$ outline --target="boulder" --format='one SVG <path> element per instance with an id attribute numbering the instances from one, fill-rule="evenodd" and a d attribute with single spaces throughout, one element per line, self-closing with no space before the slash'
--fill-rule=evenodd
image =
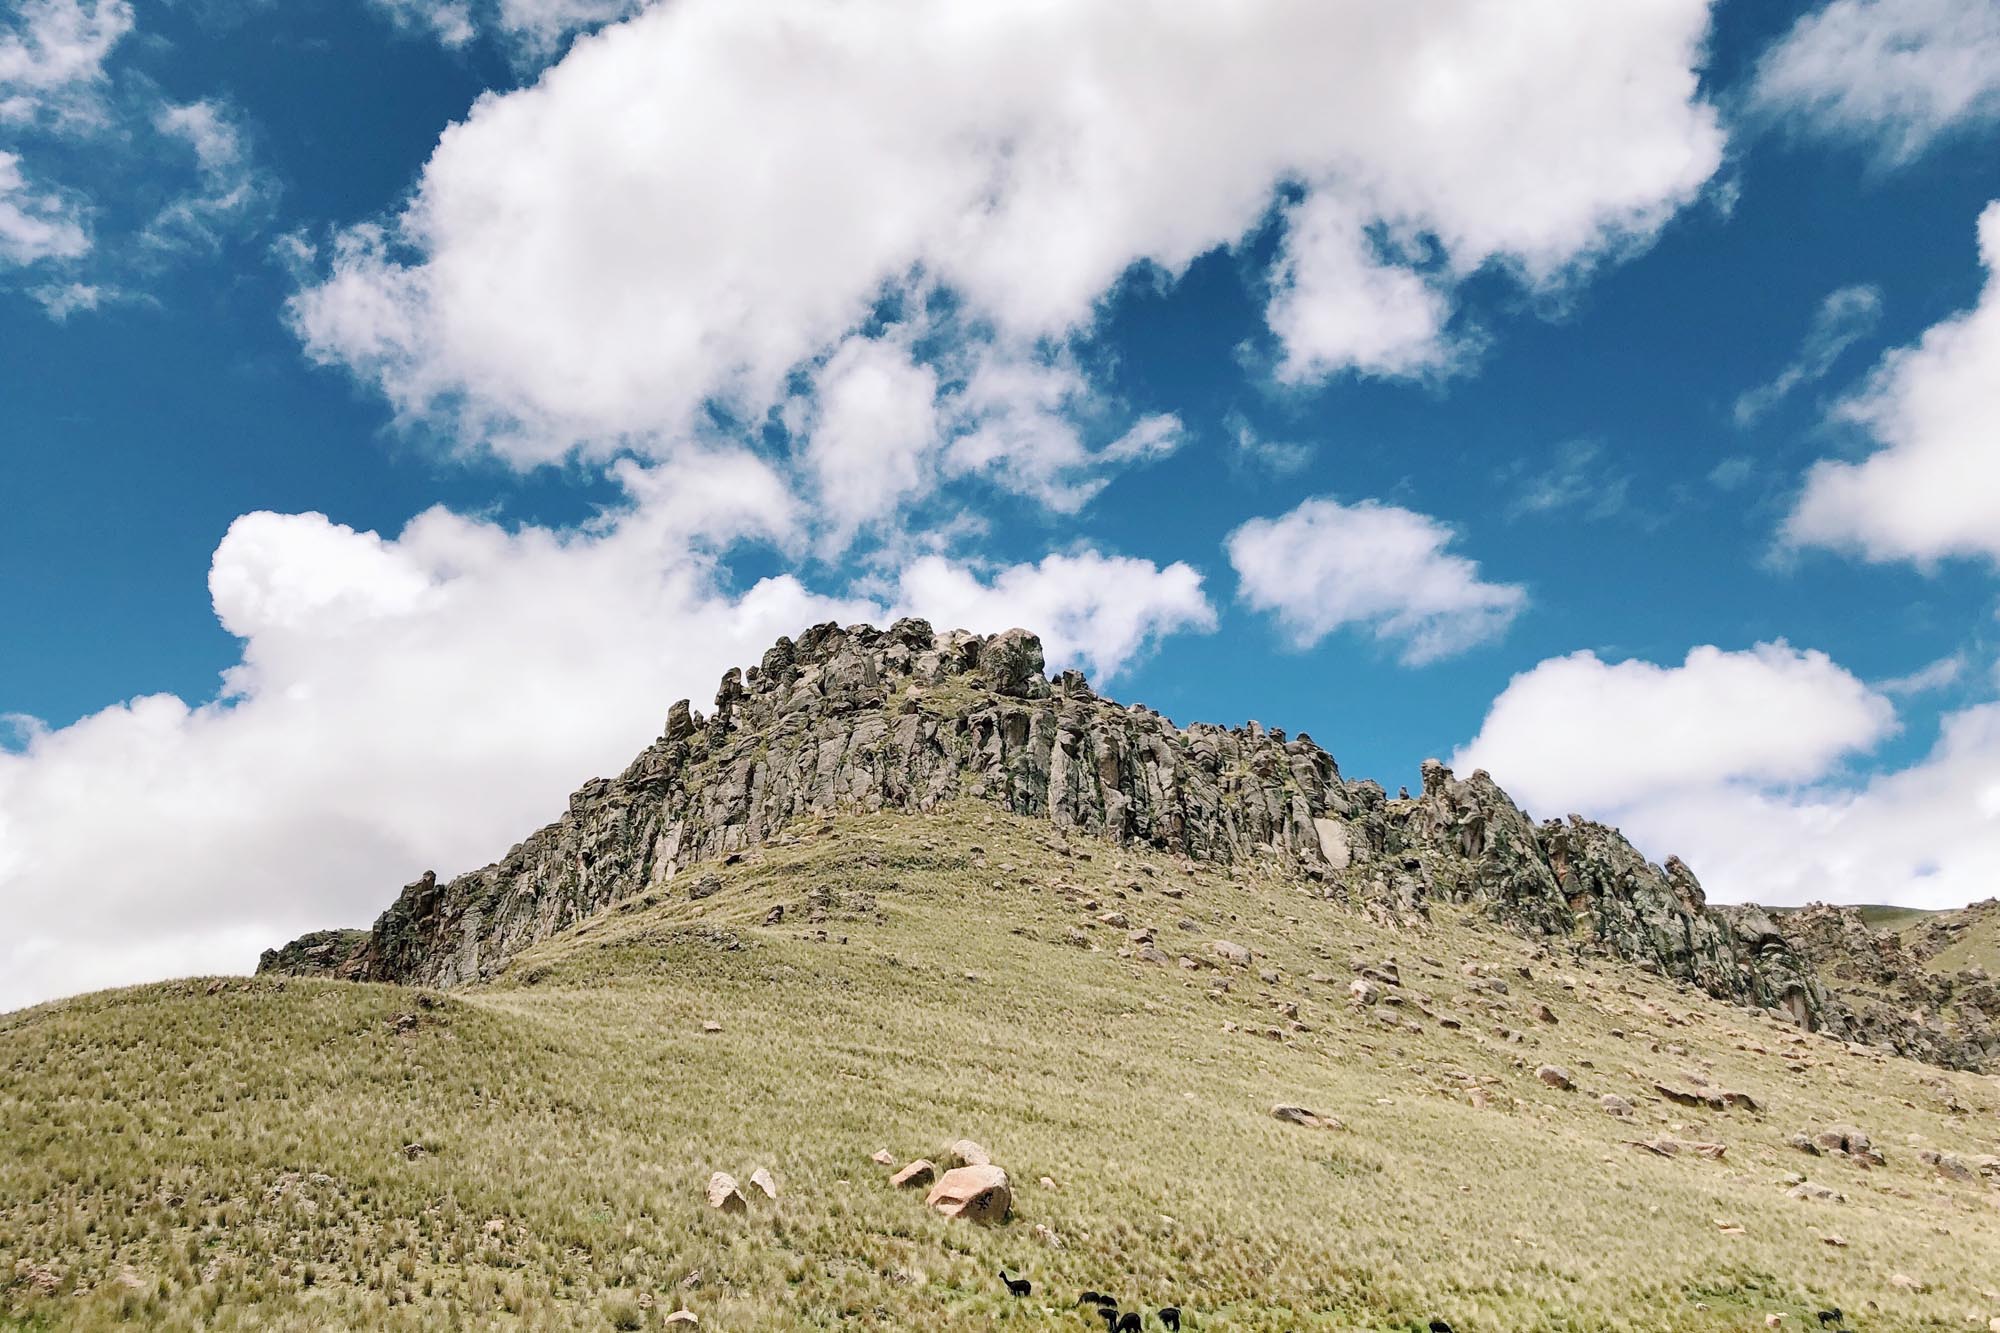
<path id="1" fill-rule="evenodd" d="M 916 1188 L 930 1184 L 936 1176 L 936 1167 L 929 1160 L 919 1159 L 908 1164 L 895 1173 L 891 1178 L 891 1184 L 898 1188 Z"/>
<path id="2" fill-rule="evenodd" d="M 712 1175 L 708 1183 L 706 1193 L 709 1206 L 719 1211 L 739 1213 L 746 1209 L 747 1203 L 734 1177 L 727 1173 L 718 1171 Z"/>
<path id="3" fill-rule="evenodd" d="M 753 1172 L 750 1178 L 750 1183 L 761 1191 L 770 1199 L 776 1199 L 777 1190 L 774 1179 L 768 1169 L 760 1167 Z"/>
<path id="4" fill-rule="evenodd" d="M 1381 989 L 1378 984 L 1366 978 L 1357 978 L 1349 984 L 1349 1001 L 1351 1005 L 1364 1006 L 1375 1004 L 1381 996 Z"/>
<path id="5" fill-rule="evenodd" d="M 1253 959 L 1250 949 L 1231 941 L 1217 940 L 1210 943 L 1210 951 L 1215 957 L 1228 964 L 1246 967 Z"/>
<path id="6" fill-rule="evenodd" d="M 1606 1113 L 1623 1118 L 1634 1115 L 1634 1107 L 1629 1100 L 1617 1094 L 1608 1093 L 1600 1096 L 1600 1106 Z"/>
<path id="7" fill-rule="evenodd" d="M 991 1157 L 987 1150 L 977 1142 L 966 1138 L 962 1138 L 953 1142 L 944 1150 L 943 1159 L 948 1166 L 991 1166 Z"/>
<path id="8" fill-rule="evenodd" d="M 1546 1085 L 1561 1090 L 1571 1090 L 1574 1086 L 1573 1076 L 1565 1067 L 1551 1064 L 1545 1064 L 1538 1067 L 1535 1073 L 1537 1078 Z"/>
<path id="9" fill-rule="evenodd" d="M 926 1205 L 948 1217 L 965 1219 L 981 1223 L 997 1223 L 1005 1220 L 1011 1209 L 1011 1187 L 1004 1169 L 989 1165 L 962 1166 L 949 1171 L 939 1178 L 926 1197 Z"/>
<path id="10" fill-rule="evenodd" d="M 871 1160 L 878 1165 L 886 1167 L 894 1165 L 895 1157 L 885 1148 L 871 1155 Z"/>

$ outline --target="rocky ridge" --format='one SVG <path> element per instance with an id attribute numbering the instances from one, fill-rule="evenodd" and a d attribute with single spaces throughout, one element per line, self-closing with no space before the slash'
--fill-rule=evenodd
<path id="1" fill-rule="evenodd" d="M 1400 919 L 1444 909 L 1475 913 L 1574 953 L 1614 956 L 1738 1003 L 1782 1010 L 1801 1025 L 1853 1037 L 1869 1031 L 1768 913 L 1708 907 L 1694 872 L 1675 858 L 1653 866 L 1614 829 L 1579 817 L 1534 824 L 1482 770 L 1463 778 L 1428 760 L 1418 793 L 1391 796 L 1374 781 L 1349 781 L 1311 737 L 1259 726 L 1175 725 L 1153 710 L 1103 699 L 1074 671 L 1047 677 L 1040 641 L 1020 629 L 986 637 L 907 619 L 884 630 L 823 624 L 773 646 L 756 667 L 726 673 L 707 717 L 683 701 L 670 709 L 663 732 L 617 778 L 590 780 L 571 797 L 566 813 L 487 867 L 441 883 L 430 873 L 408 886 L 368 932 L 319 932 L 266 954 L 259 970 L 450 986 L 497 975 L 519 951 L 625 898 L 682 885 L 699 897 L 703 880 L 689 868 L 756 848 L 797 820 L 849 809 L 927 811 L 971 799 L 1049 821 L 1055 830 L 1150 846 L 1211 864 L 1284 870 L 1329 900 Z M 1971 1064 L 1967 1047 L 1933 1044 L 1925 1058 Z"/>

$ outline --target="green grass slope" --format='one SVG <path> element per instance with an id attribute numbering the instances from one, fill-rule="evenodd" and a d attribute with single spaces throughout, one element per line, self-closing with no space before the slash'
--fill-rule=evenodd
<path id="1" fill-rule="evenodd" d="M 719 869 L 721 890 L 691 901 L 686 879 L 544 943 L 492 984 L 451 993 L 271 978 L 184 982 L 99 994 L 0 1018 L 0 1326 L 27 1328 L 658 1328 L 683 1305 L 708 1329 L 1101 1329 L 1069 1307 L 1083 1287 L 1152 1307 L 1177 1301 L 1200 1330 L 1412 1330 L 1441 1315 L 1458 1330 L 1744 1330 L 1839 1303 L 1856 1330 L 1981 1329 L 2000 1309 L 2000 1191 L 1990 1176 L 1951 1180 L 1918 1158 L 1926 1147 L 1969 1161 L 2000 1150 L 2000 1080 L 1941 1072 L 1811 1036 L 1641 974 L 1450 918 L 1415 927 L 1371 920 L 1282 877 L 1231 873 L 1053 835 L 1046 826 L 970 808 L 947 816 L 843 818 Z M 869 1155 L 931 1156 L 960 1135 L 985 1143 L 1017 1189 L 1012 1221 L 985 1228 L 935 1217 Z M 1786 1139 L 1833 1122 L 1865 1127 L 1888 1156 L 1876 1169 L 1799 1152 Z M 770 1169 L 780 1193 L 729 1216 L 705 1206 L 710 1173 Z M 1699 1078 L 1753 1094 L 1758 1109 L 1687 1109 L 1653 1091 Z M 1353 966 L 1396 958 L 1403 980 L 1374 1005 L 1349 1004 Z M 1727 1145 L 1720 1161 L 1630 1147 L 1662 1135 Z M 1298 1103 L 1345 1123 L 1313 1130 L 1273 1119 L 1274 1103 Z M 1143 926 L 1176 961 L 1164 967 L 1119 954 Z M 1260 952 L 1248 968 L 1208 962 L 1216 939 Z M 993 1273 L 1003 1264 L 1035 1281 L 1031 1299 L 1009 1298 Z M 1791 1197 L 1793 1172 L 1841 1192 L 1844 1202 Z M 1567 1066 L 1573 1091 L 1537 1080 L 1543 1062 Z M 1600 1108 L 1606 1092 L 1634 1103 L 1630 1119 Z"/>

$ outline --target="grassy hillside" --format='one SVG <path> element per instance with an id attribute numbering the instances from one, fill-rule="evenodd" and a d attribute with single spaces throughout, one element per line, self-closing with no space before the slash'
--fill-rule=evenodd
<path id="1" fill-rule="evenodd" d="M 2000 1193 L 1991 1177 L 1949 1180 L 1917 1158 L 1928 1147 L 1970 1160 L 2000 1151 L 2000 1080 L 1941 1072 L 1811 1036 L 1619 966 L 1538 954 L 1519 938 L 1450 918 L 1416 929 L 1368 921 L 1294 883 L 1055 838 L 1045 826 L 972 808 L 947 816 L 846 818 L 722 868 L 720 890 L 692 901 L 685 886 L 598 917 L 522 956 L 497 983 L 445 995 L 314 980 L 185 981 L 87 997 L 0 1018 L 0 1326 L 207 1328 L 657 1327 L 683 1303 L 710 1329 L 1102 1328 L 1068 1308 L 1083 1287 L 1188 1309 L 1196 1329 L 1418 1329 L 1435 1314 L 1463 1333 L 1493 1330 L 1742 1330 L 1838 1303 L 1856 1330 L 1979 1329 L 2000 1312 Z M 1014 1220 L 986 1229 L 933 1217 L 869 1155 L 931 1156 L 960 1135 L 985 1143 L 1016 1184 Z M 1786 1139 L 1839 1121 L 1867 1128 L 1888 1159 L 1874 1170 L 1790 1148 Z M 711 1171 L 774 1173 L 779 1197 L 724 1216 L 702 1198 Z M 1687 1109 L 1653 1091 L 1698 1077 L 1752 1094 L 1759 1109 Z M 1349 1004 L 1353 967 L 1395 958 L 1402 977 L 1375 1005 Z M 1726 1144 L 1724 1158 L 1662 1157 L 1629 1144 L 1664 1136 Z M 1344 1129 L 1307 1129 L 1272 1118 L 1275 1102 L 1338 1116 Z M 1174 963 L 1119 956 L 1147 926 Z M 1007 1297 L 993 1272 L 1003 1264 L 1036 1282 L 1028 1301 Z M 1792 1172 L 1841 1192 L 1844 1202 L 1791 1197 Z M 1260 952 L 1247 968 L 1214 959 L 1218 939 Z M 1537 1080 L 1543 1062 L 1567 1066 L 1573 1091 Z M 1602 1093 L 1632 1101 L 1629 1120 L 1601 1109 Z"/>

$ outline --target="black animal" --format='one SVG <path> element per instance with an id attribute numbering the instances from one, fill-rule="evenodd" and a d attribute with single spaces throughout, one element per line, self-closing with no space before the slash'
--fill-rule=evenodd
<path id="1" fill-rule="evenodd" d="M 1451 1326 L 1441 1318 L 1431 1318 L 1428 1324 L 1429 1333 L 1453 1333 Z"/>
<path id="2" fill-rule="evenodd" d="M 1115 1323 L 1111 1325 L 1111 1333 L 1139 1333 L 1142 1328 L 1142 1318 L 1138 1311 L 1127 1311 L 1117 1318 Z"/>
<path id="3" fill-rule="evenodd" d="M 1105 1321 L 1107 1328 L 1107 1333 L 1116 1333 L 1120 1316 L 1120 1312 L 1116 1305 L 1099 1305 L 1097 1312 Z"/>
<path id="4" fill-rule="evenodd" d="M 1162 1324 L 1168 1329 L 1177 1333 L 1180 1328 L 1181 1312 L 1177 1306 L 1162 1307 L 1158 1312 L 1158 1316 Z"/>
<path id="5" fill-rule="evenodd" d="M 1076 1304 L 1080 1306 L 1086 1304 L 1098 1304 L 1104 1299 L 1099 1293 L 1093 1290 L 1085 1290 L 1079 1295 Z"/>
<path id="6" fill-rule="evenodd" d="M 1011 1295 L 1018 1298 L 1028 1296 L 1032 1290 L 1032 1285 L 1030 1281 L 1024 1278 L 1010 1278 L 1007 1271 L 1004 1267 L 998 1271 L 998 1275 Z"/>
<path id="7" fill-rule="evenodd" d="M 1837 1307 L 1822 1310 L 1817 1313 L 1817 1321 L 1822 1328 L 1832 1325 L 1840 1324 L 1844 1319 L 1844 1313 Z"/>

